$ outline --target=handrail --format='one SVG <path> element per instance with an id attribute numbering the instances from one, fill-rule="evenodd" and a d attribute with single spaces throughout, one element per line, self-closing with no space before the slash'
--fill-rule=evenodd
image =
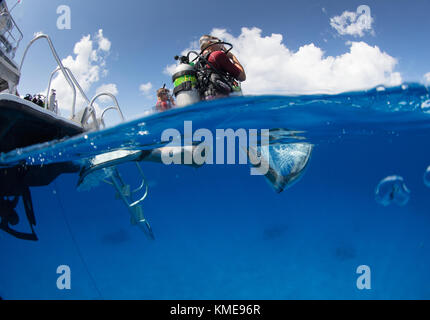
<path id="1" fill-rule="evenodd" d="M 83 126 L 85 121 L 86 122 L 89 117 L 92 116 L 97 130 L 99 129 L 99 126 L 97 120 L 95 109 L 94 107 L 90 106 L 90 101 L 89 99 L 76 79 L 71 70 L 67 67 L 65 67 L 65 69 L 70 77 L 75 86 L 77 87 L 79 91 L 82 96 L 86 101 L 89 107 L 86 111 L 86 112 L 91 114 L 86 114 L 82 120 L 81 118 L 81 123 Z M 51 74 L 51 76 L 48 85 L 47 93 L 47 97 L 49 96 L 49 92 L 50 90 L 53 77 L 57 72 L 61 70 L 58 66 Z M 110 107 L 113 108 L 115 107 Z"/>
<path id="2" fill-rule="evenodd" d="M 76 79 L 71 71 L 68 67 L 64 67 L 71 79 L 74 84 L 78 89 L 80 93 L 89 105 L 90 102 L 89 98 L 88 98 Z M 49 99 L 50 89 L 51 89 L 51 85 L 53 78 L 53 77 L 57 72 L 61 70 L 60 67 L 57 67 L 51 74 L 50 79 L 48 85 L 46 97 Z M 73 93 L 76 94 L 76 91 Z"/>
<path id="3" fill-rule="evenodd" d="M 78 89 L 80 93 L 89 105 L 90 101 L 89 98 L 88 98 L 76 79 L 71 71 L 68 67 L 65 67 L 65 69 L 68 73 L 71 79 L 74 84 Z M 61 70 L 60 67 L 58 67 L 52 72 L 48 86 L 47 97 L 49 94 L 51 84 L 53 77 L 57 72 Z"/>
<path id="4" fill-rule="evenodd" d="M 103 118 L 106 111 L 113 110 L 111 109 L 116 109 L 116 107 L 112 106 L 110 107 L 108 107 L 104 109 L 101 115 L 101 118 Z"/>
<path id="5" fill-rule="evenodd" d="M 114 167 L 116 175 L 115 173 L 110 178 L 113 185 L 117 191 L 119 196 L 127 207 L 129 211 L 131 216 L 140 228 L 150 239 L 155 240 L 154 234 L 150 225 L 146 218 L 142 215 L 143 214 L 139 215 L 139 205 L 138 207 L 139 202 L 135 202 L 131 204 L 129 203 L 130 197 L 125 195 L 122 190 L 122 186 L 125 186 L 116 167 Z M 141 201 L 147 196 L 147 191 L 144 196 Z M 118 178 L 120 181 L 119 183 L 117 180 Z"/>
<path id="6" fill-rule="evenodd" d="M 74 95 L 73 99 L 72 112 L 72 119 L 73 119 L 75 115 L 76 95 L 76 89 L 66 70 L 59 57 L 57 53 L 49 36 L 45 34 L 40 34 L 30 41 L 30 42 L 27 46 L 24 52 L 19 69 L 19 70 L 21 74 L 22 67 L 26 56 L 29 49 L 33 44 L 33 43 L 42 38 L 46 39 L 48 43 L 52 53 L 58 65 L 67 81 L 72 88 Z"/>
<path id="7" fill-rule="evenodd" d="M 10 13 L 9 14 L 9 15 L 13 23 L 18 31 L 20 35 L 20 39 L 17 42 L 17 44 L 15 48 L 17 48 L 19 45 L 24 36 L 22 32 L 15 21 Z M 11 33 L 12 37 L 14 36 Z M 16 40 L 15 38 L 14 40 Z"/>
<path id="8" fill-rule="evenodd" d="M 148 184 L 146 183 L 146 179 L 142 169 L 137 161 L 135 163 L 143 179 L 140 186 L 132 191 L 132 194 L 136 193 L 141 190 L 145 185 L 145 192 L 143 196 L 138 200 L 131 204 L 130 206 L 133 207 L 137 205 L 143 201 L 147 197 L 148 193 Z"/>
<path id="9" fill-rule="evenodd" d="M 20 64 L 19 70 L 21 73 L 22 67 L 29 49 L 37 40 L 42 39 L 46 39 L 50 48 L 54 58 L 58 65 L 56 69 L 52 72 L 49 80 L 47 92 L 47 99 L 49 99 L 50 90 L 53 78 L 56 73 L 61 70 L 66 80 L 72 89 L 73 93 L 73 97 L 72 114 L 71 119 L 75 119 L 76 105 L 76 86 L 80 93 L 85 100 L 88 104 L 85 111 L 83 118 L 85 117 L 87 120 L 91 115 L 95 121 L 96 129 L 99 129 L 97 118 L 95 112 L 94 104 L 97 99 L 103 96 L 108 96 L 114 101 L 115 105 L 107 108 L 103 111 L 99 121 L 103 122 L 103 118 L 107 110 L 116 109 L 119 113 L 123 122 L 125 118 L 119 106 L 119 104 L 116 98 L 113 94 L 105 92 L 98 94 L 90 101 L 69 68 L 65 67 L 61 61 L 49 36 L 45 34 L 40 34 L 33 38 L 27 46 L 25 50 Z"/>
<path id="10" fill-rule="evenodd" d="M 4 11 L 0 13 L 0 16 L 4 16 L 11 23 L 11 27 L 9 28 L 6 27 L 5 36 L 6 41 L 8 41 L 9 46 L 10 44 L 10 50 L 6 52 L 11 54 L 12 59 L 15 57 L 16 51 L 19 46 L 20 43 L 23 38 L 24 37 L 22 32 L 13 18 L 8 9 L 6 5 L 3 7 Z M 19 34 L 19 39 L 16 39 L 13 32 L 16 30 Z M 13 44 L 10 39 L 10 37 L 13 41 Z"/>
<path id="11" fill-rule="evenodd" d="M 92 108 L 95 101 L 102 96 L 107 96 L 111 98 L 114 101 L 115 105 L 115 106 L 107 108 L 108 109 L 112 109 L 112 108 L 116 109 L 119 113 L 122 119 L 122 121 L 125 121 L 125 118 L 119 106 L 118 102 L 116 98 L 113 94 L 105 92 L 106 93 L 102 93 L 98 94 L 91 100 L 90 105 Z M 107 111 L 106 109 L 105 111 Z M 104 112 L 103 113 L 104 115 Z"/>

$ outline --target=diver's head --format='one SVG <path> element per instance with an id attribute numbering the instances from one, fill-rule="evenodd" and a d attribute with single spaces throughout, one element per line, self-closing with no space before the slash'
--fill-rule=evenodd
<path id="1" fill-rule="evenodd" d="M 208 35 L 204 35 L 199 39 L 200 47 L 201 51 L 205 51 L 206 49 L 209 51 L 215 51 L 224 50 L 224 48 L 223 44 L 215 45 L 215 43 L 222 42 L 222 40 L 214 36 Z"/>
<path id="2" fill-rule="evenodd" d="M 168 100 L 169 96 L 169 91 L 170 93 L 169 89 L 167 89 L 164 87 L 157 90 L 157 96 L 160 100 L 164 101 Z"/>

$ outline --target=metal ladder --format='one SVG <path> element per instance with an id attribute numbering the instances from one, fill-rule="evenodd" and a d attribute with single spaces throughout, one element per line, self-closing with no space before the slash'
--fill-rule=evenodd
<path id="1" fill-rule="evenodd" d="M 57 72 L 61 71 L 67 81 L 73 92 L 73 99 L 71 120 L 75 120 L 76 114 L 76 87 L 87 103 L 79 121 L 84 128 L 88 130 L 93 129 L 99 130 L 101 126 L 104 128 L 105 124 L 103 119 L 106 112 L 110 110 L 117 110 L 122 120 L 125 121 L 125 118 L 120 108 L 116 97 L 110 93 L 106 92 L 98 94 L 90 100 L 86 95 L 82 88 L 69 68 L 65 67 L 61 61 L 49 36 L 45 34 L 39 34 L 27 45 L 22 58 L 19 70 L 21 72 L 25 58 L 30 47 L 39 39 L 46 39 L 51 50 L 53 56 L 56 61 L 58 66 L 51 74 L 47 91 L 46 99 L 48 99 L 52 81 L 54 76 Z M 114 187 L 118 198 L 122 200 L 126 206 L 131 216 L 131 221 L 132 225 L 136 225 L 151 239 L 155 239 L 151 226 L 143 214 L 142 203 L 148 195 L 148 185 L 139 162 L 135 161 L 137 168 L 142 179 L 140 186 L 132 191 L 130 185 L 125 183 L 117 167 L 113 164 L 111 167 L 113 174 L 109 179 L 102 180 L 106 183 Z M 107 107 L 103 110 L 99 119 L 97 119 L 94 103 L 102 96 L 110 97 L 114 101 L 114 106 Z M 93 121 L 91 127 L 86 126 L 90 117 Z M 134 199 L 143 189 L 144 193 L 140 198 Z"/>
<path id="2" fill-rule="evenodd" d="M 140 186 L 132 191 L 130 185 L 125 183 L 118 170 L 116 166 L 112 166 L 113 172 L 112 176 L 108 179 L 102 180 L 106 183 L 113 186 L 117 192 L 116 196 L 121 199 L 126 206 L 129 211 L 131 218 L 130 220 L 132 225 L 138 226 L 145 234 L 149 239 L 155 240 L 155 237 L 151 227 L 148 221 L 144 216 L 143 212 L 142 203 L 148 195 L 148 185 L 145 178 L 143 171 L 139 163 L 135 162 L 136 165 L 142 179 Z M 140 191 L 141 193 L 144 189 L 142 196 L 134 200 Z"/>

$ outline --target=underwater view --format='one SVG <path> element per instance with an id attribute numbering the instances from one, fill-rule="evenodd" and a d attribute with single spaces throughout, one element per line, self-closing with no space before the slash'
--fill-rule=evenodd
<path id="1" fill-rule="evenodd" d="M 19 200 L 3 196 L 1 202 L 3 213 L 8 210 L 16 220 L 9 220 L 12 229 L 21 233 L 37 235 L 38 241 L 24 241 L 0 229 L 1 270 L 0 275 L 0 297 L 6 299 L 430 299 L 430 200 L 430 94 L 428 88 L 421 84 L 407 83 L 396 87 L 382 87 L 333 95 L 268 95 L 233 97 L 195 104 L 187 107 L 135 118 L 112 127 L 14 150 L 0 155 L 0 167 L 3 185 L 17 182 L 7 181 L 8 169 L 18 165 L 23 168 L 32 167 L 41 177 L 45 169 L 58 166 L 58 177 L 46 186 L 30 186 Z M 194 131 L 203 128 L 212 133 L 215 142 L 216 129 L 268 130 L 270 139 L 266 155 L 271 167 L 267 176 L 250 174 L 251 164 L 240 164 L 237 160 L 245 150 L 236 145 L 236 161 L 231 164 L 205 163 L 201 165 L 163 164 L 141 156 L 168 144 L 161 137 L 166 128 L 176 129 L 182 138 L 187 139 L 185 124 L 190 122 Z M 65 267 L 71 273 L 70 290 L 58 290 L 58 279 Z M 119 181 L 125 182 L 120 188 L 112 187 Z M 138 217 L 130 209 L 139 206 Z M 365 272 L 367 277 L 363 282 L 359 277 Z M 128 198 L 137 203 L 125 205 Z"/>
<path id="2" fill-rule="evenodd" d="M 430 1 L 350 0 L 289 0 L 243 1 L 218 0 L 210 4 L 187 0 L 107 2 L 103 0 L 0 0 L 0 297 L 1 311 L 10 305 L 13 312 L 34 311 L 41 300 L 60 300 L 61 308 L 75 300 L 97 301 L 97 316 L 116 307 L 114 302 L 100 308 L 98 300 L 137 300 L 138 312 L 173 319 L 225 315 L 257 316 L 266 319 L 292 314 L 291 299 L 319 306 L 299 309 L 301 314 L 315 310 L 321 318 L 322 304 L 330 307 L 330 316 L 338 310 L 321 300 L 419 300 L 430 300 L 430 49 L 425 30 L 429 30 Z M 28 308 L 17 308 L 15 300 L 33 305 Z M 383 309 L 398 312 L 400 305 Z M 68 308 L 81 314 L 82 308 Z"/>

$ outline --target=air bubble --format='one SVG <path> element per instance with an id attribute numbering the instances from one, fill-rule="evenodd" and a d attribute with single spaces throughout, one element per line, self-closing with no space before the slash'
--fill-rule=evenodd
<path id="1" fill-rule="evenodd" d="M 430 113 L 430 100 L 428 100 L 424 101 L 421 105 L 421 108 L 423 112 Z"/>
<path id="2" fill-rule="evenodd" d="M 398 205 L 403 206 L 407 204 L 410 198 L 410 191 L 406 186 L 403 178 L 399 176 L 393 175 L 394 176 L 389 176 L 383 179 L 378 185 L 375 192 L 376 196 L 375 198 L 377 202 L 384 206 L 387 206 L 393 203 Z"/>
<path id="3" fill-rule="evenodd" d="M 430 188 L 430 165 L 426 170 L 423 177 L 424 180 L 424 184 L 428 187 Z"/>

